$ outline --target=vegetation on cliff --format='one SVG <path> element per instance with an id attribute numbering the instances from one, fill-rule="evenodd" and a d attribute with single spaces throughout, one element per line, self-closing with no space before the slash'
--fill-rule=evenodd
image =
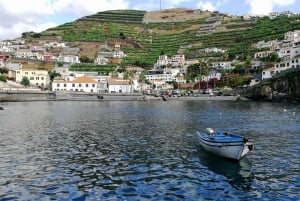
<path id="1" fill-rule="evenodd" d="M 277 75 L 270 79 L 262 81 L 261 83 L 249 89 L 243 94 L 242 95 L 248 98 L 258 100 L 278 101 L 285 100 L 291 100 L 300 101 L 300 68 L 295 68 L 297 69 L 292 69 L 285 72 Z"/>

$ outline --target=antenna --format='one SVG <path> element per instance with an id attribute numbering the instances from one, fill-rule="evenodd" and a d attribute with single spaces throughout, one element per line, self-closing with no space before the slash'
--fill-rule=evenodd
<path id="1" fill-rule="evenodd" d="M 160 12 L 161 10 L 161 0 L 160 1 Z"/>

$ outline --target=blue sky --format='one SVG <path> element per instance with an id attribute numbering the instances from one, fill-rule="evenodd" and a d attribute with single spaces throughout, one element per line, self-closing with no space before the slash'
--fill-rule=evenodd
<path id="1" fill-rule="evenodd" d="M 223 13 L 238 15 L 253 14 L 265 15 L 273 11 L 290 11 L 300 13 L 300 0 L 167 0 L 95 0 L 7 0 L 0 0 L 0 40 L 9 39 L 17 37 L 20 37 L 23 32 L 30 31 L 40 32 L 48 28 L 57 26 L 64 23 L 73 21 L 84 16 L 107 10 L 124 9 L 131 9 L 151 11 L 155 10 L 184 7 L 186 8 L 216 11 Z"/>

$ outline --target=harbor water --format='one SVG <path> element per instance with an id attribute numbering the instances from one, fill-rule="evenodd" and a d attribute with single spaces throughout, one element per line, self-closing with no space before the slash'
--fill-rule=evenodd
<path id="1" fill-rule="evenodd" d="M 300 103 L 279 103 L 228 101 L 98 101 L 36 101 L 34 102 L 13 102 L 1 103 L 0 120 L 0 200 L 140 200 L 231 200 L 300 200 L 300 156 Z M 196 132 L 208 127 L 245 136 L 255 142 L 255 150 L 240 161 L 234 162 L 209 154 L 202 149 L 197 141 Z"/>

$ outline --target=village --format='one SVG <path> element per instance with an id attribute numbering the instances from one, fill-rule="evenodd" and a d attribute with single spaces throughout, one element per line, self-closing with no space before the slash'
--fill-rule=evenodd
<path id="1" fill-rule="evenodd" d="M 80 65 L 80 48 L 76 47 L 69 47 L 67 43 L 49 42 L 42 44 L 27 46 L 24 39 L 16 39 L 14 40 L 6 40 L 0 41 L 0 66 L 2 70 L 2 77 L 5 76 L 5 82 L 1 82 L 0 91 L 60 91 L 71 92 L 102 93 L 128 93 L 165 90 L 174 90 L 174 83 L 177 83 L 180 89 L 202 82 L 208 82 L 213 79 L 219 80 L 223 77 L 221 72 L 233 70 L 235 61 L 211 61 L 204 64 L 210 68 L 209 74 L 202 74 L 199 67 L 199 74 L 192 83 L 188 83 L 185 78 L 188 66 L 199 63 L 199 59 L 186 59 L 183 53 L 170 56 L 164 55 L 160 55 L 157 60 L 152 69 L 148 70 L 137 66 L 126 66 L 126 72 L 114 72 L 106 75 L 95 72 L 86 72 L 70 70 L 71 65 L 76 64 Z M 250 87 L 258 83 L 262 80 L 270 78 L 281 72 L 286 70 L 300 67 L 300 30 L 286 32 L 283 40 L 261 41 L 253 45 L 262 51 L 255 53 L 251 59 L 251 69 L 261 69 L 260 75 L 253 76 L 253 80 L 249 84 Z M 100 44 L 98 54 L 94 60 L 94 64 L 99 65 L 104 65 L 112 63 L 112 61 L 119 63 L 128 55 L 123 51 L 121 45 L 117 43 L 112 43 L 108 44 Z M 29 64 L 43 61 L 44 62 L 54 63 L 54 68 L 49 71 L 36 68 L 31 68 Z M 263 59 L 272 55 L 276 55 L 278 59 L 272 66 L 264 64 Z M 210 52 L 221 53 L 227 52 L 226 50 L 215 47 L 202 49 L 206 53 Z M 62 49 L 60 53 L 55 55 L 46 50 L 58 47 Z M 29 83 L 26 87 L 22 82 L 25 76 L 28 79 Z M 55 75 L 57 76 L 51 77 L 51 73 Z"/>

